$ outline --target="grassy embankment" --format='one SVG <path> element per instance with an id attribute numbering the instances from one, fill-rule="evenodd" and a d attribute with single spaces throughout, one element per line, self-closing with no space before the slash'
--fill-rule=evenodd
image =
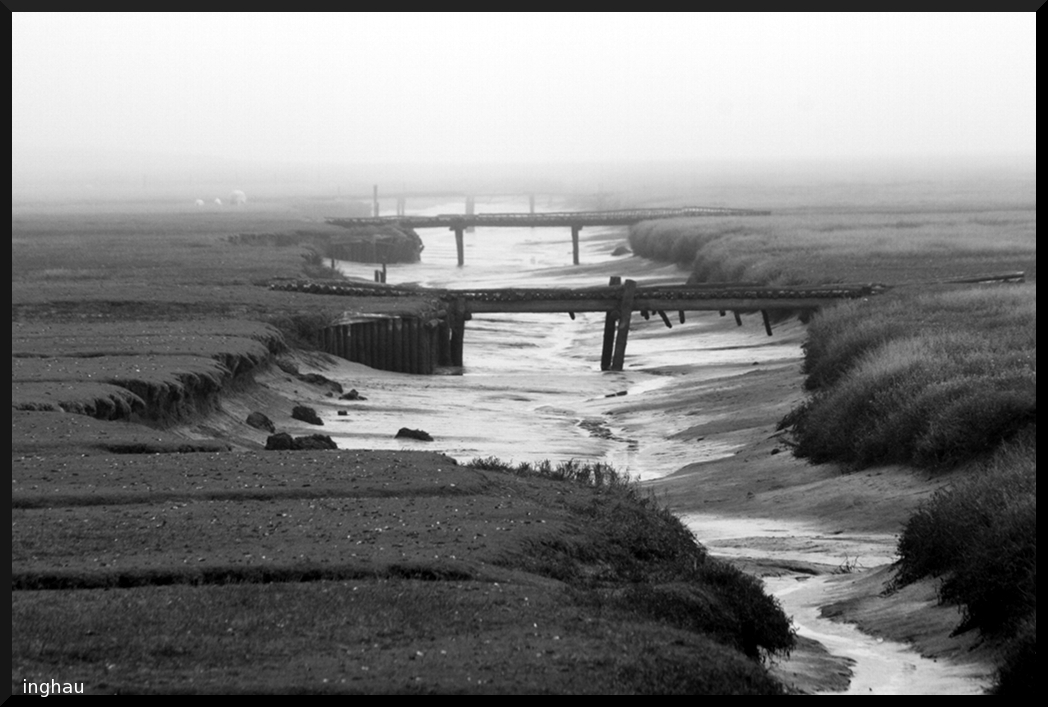
<path id="1" fill-rule="evenodd" d="M 245 213 L 24 216 L 13 218 L 12 687 L 19 691 L 23 679 L 87 682 L 88 691 L 214 692 L 779 692 L 758 658 L 790 649 L 793 637 L 786 617 L 754 580 L 708 557 L 683 526 L 605 468 L 508 470 L 491 461 L 467 469 L 440 455 L 402 452 L 229 452 L 224 444 L 183 440 L 166 428 L 220 404 L 219 394 L 246 385 L 287 345 L 308 344 L 312 328 L 354 304 L 339 298 L 269 291 L 259 284 L 300 274 L 304 253 L 279 247 L 244 247 L 229 243 L 229 234 L 301 227 L 286 214 Z M 433 303 L 369 300 L 367 308 L 386 312 Z"/>
<path id="2" fill-rule="evenodd" d="M 782 421 L 792 429 L 797 454 L 817 462 L 839 462 L 851 468 L 894 462 L 935 470 L 965 469 L 964 479 L 939 493 L 909 520 L 900 539 L 896 586 L 929 576 L 942 577 L 940 599 L 962 606 L 964 621 L 957 631 L 976 628 L 1005 644 L 996 690 L 1017 693 L 1032 683 L 1036 647 L 1036 456 L 1035 433 L 1036 381 L 1036 210 L 1005 211 L 785 214 L 759 219 L 712 219 L 638 224 L 629 237 L 636 254 L 676 262 L 693 271 L 701 282 L 759 281 L 771 284 L 870 282 L 899 285 L 886 295 L 836 306 L 820 313 L 809 326 L 804 366 L 811 398 Z M 1028 285 L 920 285 L 936 281 L 1024 269 Z"/>

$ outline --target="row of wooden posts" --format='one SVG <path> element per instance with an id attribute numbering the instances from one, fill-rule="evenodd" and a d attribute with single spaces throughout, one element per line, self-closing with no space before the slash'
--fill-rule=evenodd
<path id="1" fill-rule="evenodd" d="M 473 232 L 473 227 L 469 226 L 456 225 L 448 228 L 455 232 L 457 255 L 457 265 L 460 267 L 464 266 L 464 232 Z M 579 234 L 582 229 L 582 225 L 572 224 L 571 230 L 573 261 L 574 265 L 580 265 L 579 244 Z"/>
<path id="2" fill-rule="evenodd" d="M 432 374 L 437 366 L 461 366 L 463 334 L 461 326 L 455 331 L 446 320 L 411 317 L 383 317 L 365 321 L 359 321 L 335 325 L 321 331 L 321 348 L 328 353 L 381 370 L 420 374 Z"/>
<path id="3" fill-rule="evenodd" d="M 465 322 L 472 319 L 466 300 L 459 297 L 449 300 L 444 315 L 429 319 L 417 317 L 377 317 L 338 324 L 321 330 L 321 348 L 328 353 L 378 369 L 409 373 L 432 374 L 437 366 L 463 366 Z M 622 286 L 622 294 L 618 308 L 606 313 L 600 366 L 602 371 L 619 371 L 623 369 L 637 285 L 635 281 L 614 276 L 610 279 L 609 286 Z M 771 323 L 766 309 L 761 311 L 766 333 L 772 335 Z M 673 326 L 665 312 L 658 311 L 667 328 Z M 375 270 L 376 281 L 384 281 L 384 271 Z M 737 326 L 743 324 L 737 310 L 734 315 Z M 678 313 L 680 322 L 684 324 L 684 311 Z"/>

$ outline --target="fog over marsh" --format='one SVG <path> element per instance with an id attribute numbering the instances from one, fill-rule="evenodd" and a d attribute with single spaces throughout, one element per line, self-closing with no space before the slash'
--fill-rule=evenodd
<path id="1" fill-rule="evenodd" d="M 14 14 L 12 33 L 12 168 L 14 196 L 32 198 L 53 190 L 149 190 L 179 197 L 214 184 L 232 188 L 358 190 L 378 179 L 431 186 L 455 174 L 513 174 L 522 179 L 609 181 L 631 163 L 714 165 L 790 164 L 797 159 L 814 168 L 848 160 L 893 160 L 899 164 L 922 165 L 981 160 L 1036 169 L 1036 14 L 423 14 Z"/>

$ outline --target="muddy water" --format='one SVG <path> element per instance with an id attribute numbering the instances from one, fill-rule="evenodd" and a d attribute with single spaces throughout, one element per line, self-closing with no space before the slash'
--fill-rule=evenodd
<path id="1" fill-rule="evenodd" d="M 600 372 L 599 365 L 604 316 L 579 312 L 573 321 L 566 315 L 481 315 L 466 323 L 464 368 L 428 377 L 379 372 L 352 363 L 353 383 L 367 401 L 346 404 L 349 414 L 324 420 L 341 447 L 439 450 L 462 461 L 492 455 L 511 462 L 576 459 L 608 462 L 641 481 L 666 476 L 687 463 L 731 455 L 742 441 L 723 434 L 713 440 L 675 439 L 674 433 L 703 420 L 662 412 L 659 400 L 670 398 L 674 388 L 720 378 L 727 384 L 757 364 L 800 360 L 799 346 L 767 337 L 755 316 L 738 329 L 731 317 L 689 314 L 687 323 L 668 330 L 657 316 L 647 321 L 634 314 L 624 372 Z M 610 251 L 625 240 L 624 229 L 584 229 L 580 267 L 571 267 L 570 229 L 484 228 L 465 236 L 465 267 L 457 268 L 454 234 L 444 229 L 419 229 L 426 246 L 419 264 L 388 266 L 388 282 L 450 287 L 603 285 L 612 273 L 644 282 L 681 282 L 682 274 L 671 266 L 658 266 L 638 258 L 610 256 Z M 970 694 L 986 687 L 943 661 L 926 660 L 902 645 L 864 635 L 852 626 L 821 619 L 817 608 L 826 601 L 825 578 L 797 575 L 765 579 L 769 590 L 777 595 L 801 634 L 822 642 L 830 652 L 854 660 L 851 694 Z M 832 567 L 851 557 L 861 557 L 865 569 L 893 561 L 894 537 L 830 535 L 818 527 L 770 519 L 745 521 L 692 513 L 683 519 L 715 556 L 807 561 Z M 477 212 L 527 211 L 527 200 L 477 203 Z M 423 429 L 435 438 L 433 444 L 393 438 L 400 427 Z M 461 213 L 463 204 L 436 204 L 412 210 L 407 213 Z M 339 265 L 347 275 L 369 278 L 375 266 L 344 262 Z M 624 401 L 650 403 L 622 412 Z M 540 205 L 549 210 L 560 210 L 559 203 Z"/>

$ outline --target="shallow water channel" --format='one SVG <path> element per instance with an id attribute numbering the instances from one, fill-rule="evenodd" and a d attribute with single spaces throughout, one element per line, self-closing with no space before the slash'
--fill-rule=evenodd
<path id="1" fill-rule="evenodd" d="M 382 372 L 353 364 L 355 385 L 368 401 L 359 403 L 361 414 L 325 419 L 325 424 L 341 447 L 439 450 L 461 461 L 492 455 L 511 462 L 576 459 L 608 462 L 641 481 L 668 475 L 686 464 L 733 454 L 731 442 L 667 439 L 674 432 L 697 423 L 694 417 L 685 422 L 652 406 L 642 412 L 621 413 L 623 400 L 639 401 L 682 379 L 729 378 L 747 372 L 754 363 L 800 359 L 799 346 L 767 337 L 757 316 L 745 318 L 743 328 L 715 313 L 689 314 L 686 324 L 667 329 L 657 316 L 645 321 L 635 313 L 623 372 L 601 372 L 599 366 L 604 315 L 579 312 L 572 321 L 566 314 L 479 315 L 465 325 L 464 368 L 426 377 Z M 572 267 L 569 228 L 480 228 L 465 236 L 465 267 L 457 268 L 454 233 L 444 229 L 418 229 L 425 245 L 421 263 L 388 265 L 388 282 L 446 287 L 583 286 L 606 284 L 611 273 L 645 282 L 682 282 L 681 271 L 629 256 L 611 257 L 610 251 L 625 240 L 625 229 L 595 228 L 582 230 L 581 266 Z M 853 659 L 850 694 L 977 694 L 986 687 L 944 661 L 927 660 L 903 645 L 865 635 L 852 626 L 820 618 L 818 608 L 826 601 L 825 576 L 790 575 L 764 579 L 802 635 L 818 640 L 832 653 Z M 835 566 L 845 557 L 862 556 L 865 569 L 893 561 L 895 537 L 830 535 L 817 526 L 773 519 L 745 520 L 689 513 L 682 518 L 714 555 L 799 560 Z M 528 211 L 527 198 L 476 203 L 476 213 Z M 408 214 L 462 213 L 463 203 L 442 203 L 411 209 Z M 435 444 L 393 438 L 399 427 L 422 429 L 434 436 Z M 338 265 L 347 275 L 370 278 L 375 266 L 341 261 Z M 537 210 L 560 210 L 560 204 L 544 203 Z"/>

